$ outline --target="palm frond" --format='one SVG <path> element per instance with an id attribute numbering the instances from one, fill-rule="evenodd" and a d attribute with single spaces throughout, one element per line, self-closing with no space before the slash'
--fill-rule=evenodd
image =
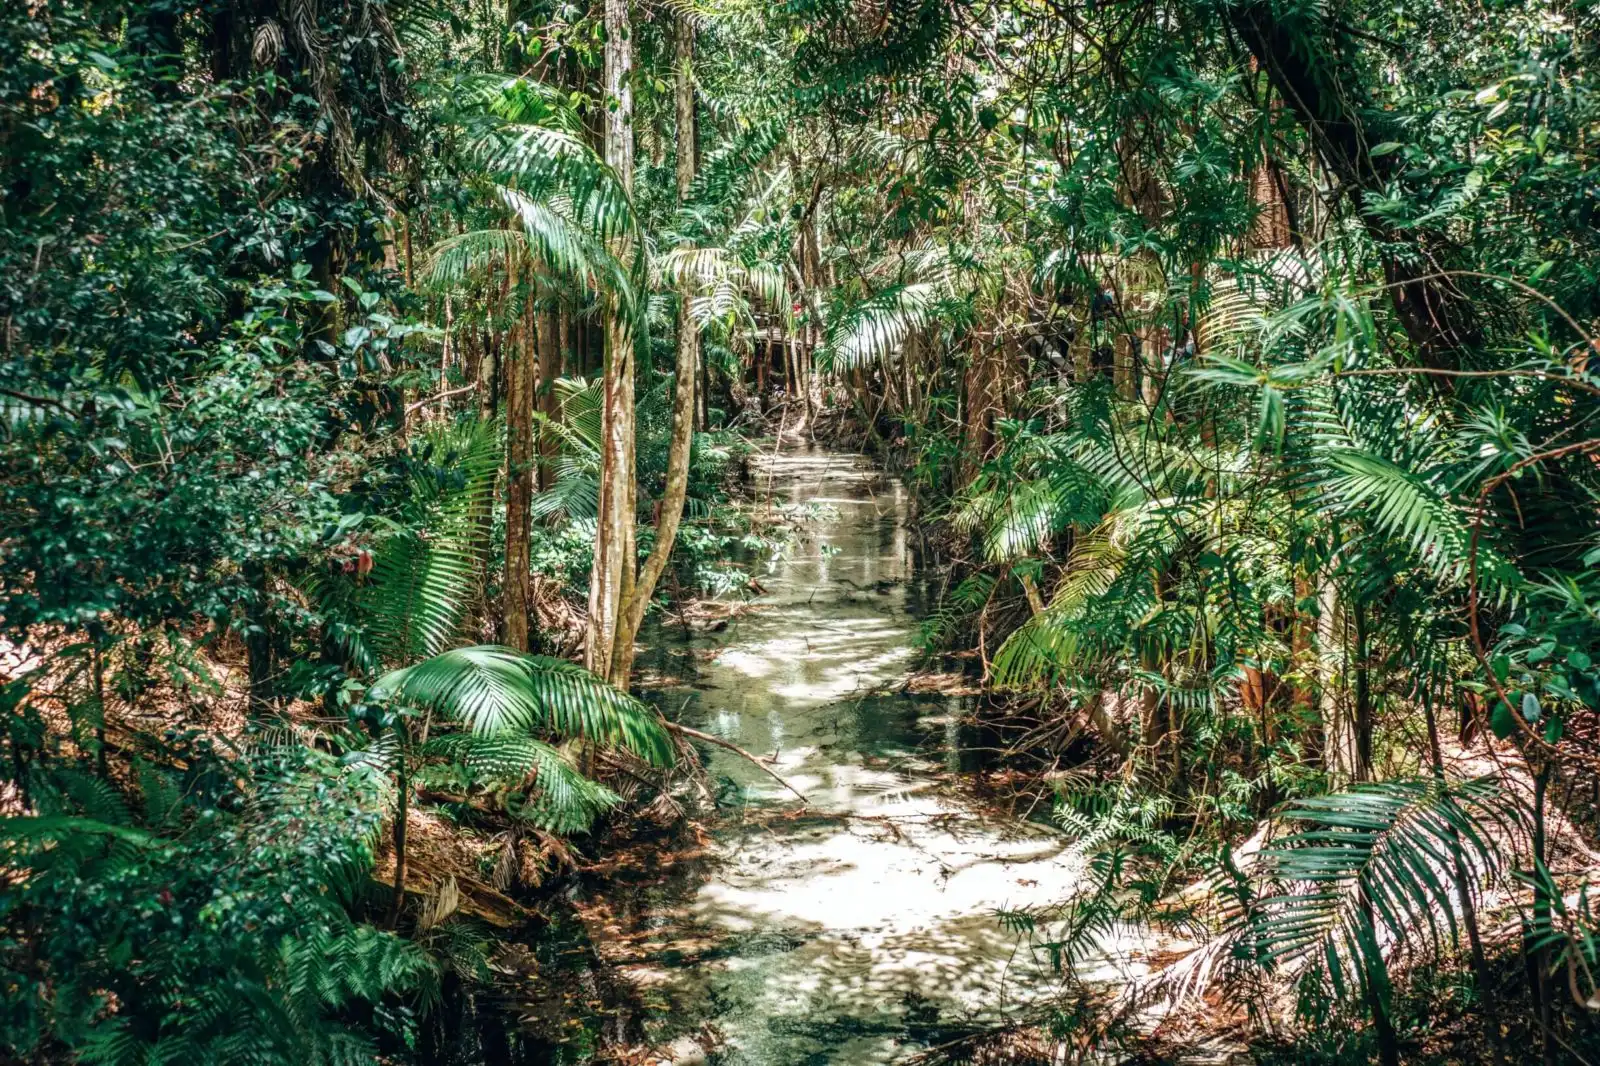
<path id="1" fill-rule="evenodd" d="M 466 767 L 481 784 L 511 790 L 506 805 L 513 814 L 551 832 L 564 834 L 588 830 L 596 818 L 621 801 L 615 792 L 581 774 L 568 755 L 551 744 L 526 735 L 499 733 L 487 736 L 471 733 L 438 736 L 428 743 L 425 754 L 446 756 Z M 534 793 L 531 798 L 526 794 L 530 781 Z"/>
<path id="2" fill-rule="evenodd" d="M 1406 949 L 1419 934 L 1436 945 L 1441 936 L 1441 920 L 1452 933 L 1457 928 L 1460 892 L 1478 893 L 1482 882 L 1505 867 L 1508 852 L 1524 834 L 1526 817 L 1520 801 L 1487 777 L 1449 785 L 1429 777 L 1353 785 L 1340 793 L 1297 800 L 1278 812 L 1277 820 L 1297 828 L 1261 851 L 1257 870 L 1266 883 L 1248 917 L 1255 954 L 1265 963 L 1305 966 L 1331 981 L 1336 991 L 1344 992 L 1351 978 L 1385 965 L 1382 956 Z M 1466 873 L 1468 884 L 1459 883 L 1458 870 Z"/>
<path id="3" fill-rule="evenodd" d="M 605 242 L 634 232 L 635 224 L 631 200 L 615 174 L 582 138 L 566 131 L 534 123 L 486 122 L 469 143 L 469 150 L 491 178 L 540 199 L 562 194 L 571 198 L 574 216 L 583 219 L 597 238 Z"/>
<path id="4" fill-rule="evenodd" d="M 480 645 L 445 651 L 414 665 L 387 673 L 375 683 L 368 696 L 372 701 L 396 701 L 416 708 L 433 710 L 483 736 L 540 732 L 567 737 L 581 737 L 606 746 L 623 749 L 658 767 L 673 765 L 673 747 L 669 734 L 653 711 L 626 693 L 611 686 L 579 666 L 564 660 L 524 654 L 502 646 Z"/>
<path id="5" fill-rule="evenodd" d="M 933 323 L 942 286 L 934 282 L 917 282 L 892 286 L 855 305 L 830 326 L 826 341 L 818 354 L 819 365 L 829 371 L 849 369 L 884 360 L 897 353 L 908 335 Z"/>
<path id="6" fill-rule="evenodd" d="M 1330 503 L 1366 517 L 1378 530 L 1408 546 L 1422 564 L 1441 581 L 1458 582 L 1464 579 L 1471 556 L 1471 534 L 1460 512 L 1426 479 L 1368 451 L 1334 450 L 1323 457 L 1333 474 L 1321 483 Z M 1516 571 L 1486 544 L 1479 544 L 1478 565 L 1482 577 L 1502 589 L 1517 582 Z"/>
<path id="7" fill-rule="evenodd" d="M 441 291 L 459 288 L 497 268 L 506 269 L 509 265 L 522 261 L 528 254 L 526 237 L 518 230 L 497 228 L 468 231 L 442 240 L 428 250 L 419 281 L 424 288 Z"/>
<path id="8" fill-rule="evenodd" d="M 574 217 L 570 202 L 565 197 L 537 198 L 507 185 L 494 185 L 493 194 L 522 227 L 529 258 L 556 279 L 570 283 L 585 291 L 602 286 L 618 296 L 622 306 L 631 312 L 637 302 L 630 274 L 585 225 L 584 220 Z"/>

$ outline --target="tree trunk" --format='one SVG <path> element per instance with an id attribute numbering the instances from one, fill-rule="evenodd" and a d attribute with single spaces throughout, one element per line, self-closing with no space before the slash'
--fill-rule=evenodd
<path id="1" fill-rule="evenodd" d="M 1129 752 L 1127 739 L 1111 713 L 1107 710 L 1105 691 L 1098 691 L 1086 701 L 1084 707 L 1087 715 L 1103 742 L 1121 759 L 1125 760 Z M 1120 701 L 1120 697 L 1113 695 L 1113 701 Z"/>
<path id="2" fill-rule="evenodd" d="M 1362 988 L 1373 1023 L 1378 1045 L 1378 1061 L 1381 1066 L 1401 1066 L 1398 1037 L 1392 1019 L 1392 998 L 1390 982 L 1378 943 L 1373 906 L 1364 889 L 1361 910 L 1361 936 L 1365 943 L 1361 954 Z"/>
<path id="3" fill-rule="evenodd" d="M 1119 331 L 1114 335 L 1113 346 L 1114 355 L 1113 376 L 1114 386 L 1118 396 L 1125 400 L 1132 400 L 1135 396 L 1135 388 L 1136 378 L 1134 368 L 1133 335 Z"/>
<path id="4" fill-rule="evenodd" d="M 1307 134 L 1318 157 L 1349 197 L 1380 254 L 1398 319 L 1425 367 L 1440 369 L 1458 368 L 1463 353 L 1478 343 L 1478 329 L 1469 298 L 1438 275 L 1440 262 L 1421 232 L 1399 230 L 1381 216 L 1364 209 L 1365 194 L 1385 194 L 1402 155 L 1373 156 L 1370 148 L 1388 140 L 1405 141 L 1409 135 L 1368 104 L 1362 85 L 1362 74 L 1349 58 L 1359 50 L 1352 36 L 1331 19 L 1259 0 L 1229 9 L 1229 21 Z M 1449 379 L 1435 376 L 1431 380 L 1438 391 L 1449 391 Z"/>
<path id="5" fill-rule="evenodd" d="M 1355 682 L 1354 705 L 1354 745 L 1356 757 L 1356 780 L 1371 780 L 1373 773 L 1373 743 L 1374 723 L 1370 686 L 1369 645 L 1365 604 L 1356 599 L 1351 605 L 1355 634 L 1354 678 Z"/>
<path id="6" fill-rule="evenodd" d="M 522 651 L 529 651 L 529 621 L 531 556 L 530 533 L 531 507 L 534 488 L 535 444 L 533 418 L 534 384 L 534 320 L 531 285 L 524 306 L 521 328 L 514 331 L 507 348 L 506 385 L 506 475 L 507 493 L 504 574 L 502 584 L 503 643 Z"/>
<path id="7" fill-rule="evenodd" d="M 965 416 L 962 469 L 959 488 L 971 482 L 987 457 L 993 441 L 993 423 L 1001 409 L 1001 358 L 995 341 L 975 337 L 972 341 L 972 354 L 965 381 Z"/>
<path id="8" fill-rule="evenodd" d="M 709 430 L 709 406 L 710 384 L 709 370 L 703 350 L 699 357 L 699 386 L 697 390 L 697 417 L 698 427 L 703 431 Z"/>
<path id="9" fill-rule="evenodd" d="M 1531 972 L 1531 981 L 1541 1038 L 1541 1061 L 1547 1066 L 1553 1066 L 1559 1059 L 1555 1037 L 1552 991 L 1549 978 L 1551 971 L 1549 946 L 1534 947 L 1525 933 L 1524 950 Z M 1542 760 L 1537 763 L 1529 762 L 1534 774 L 1533 847 L 1534 873 L 1542 875 L 1547 868 L 1546 807 L 1551 766 Z M 1553 904 L 1546 887 L 1547 877 L 1539 876 L 1534 880 L 1532 933 L 1540 940 L 1546 940 L 1551 930 Z"/>
<path id="10" fill-rule="evenodd" d="M 1480 931 L 1470 875 L 1457 829 L 1452 824 L 1448 830 L 1449 848 L 1456 885 L 1457 901 L 1467 936 L 1475 983 L 1484 1017 L 1485 1031 L 1491 1047 L 1499 1045 L 1498 1014 Z M 1422 700 L 1429 743 L 1431 764 L 1435 780 L 1442 789 L 1446 781 L 1432 688 L 1424 684 Z"/>
<path id="11" fill-rule="evenodd" d="M 1359 765 L 1355 729 L 1343 686 L 1344 655 L 1342 633 L 1342 617 L 1337 591 L 1331 579 L 1325 578 L 1319 593 L 1319 611 L 1317 629 L 1322 720 L 1324 737 L 1324 767 L 1336 789 L 1357 778 Z"/>
<path id="12" fill-rule="evenodd" d="M 695 417 L 695 388 L 699 354 L 699 335 L 690 313 L 690 283 L 686 280 L 679 294 L 676 370 L 674 389 L 672 427 L 665 484 L 653 548 L 624 604 L 612 654 L 610 676 L 616 686 L 626 688 L 631 673 L 634 641 L 655 588 L 670 558 L 685 505 Z M 677 123 L 677 188 L 680 205 L 686 201 L 695 173 L 694 133 L 695 105 L 692 75 L 694 40 L 692 23 L 680 16 L 677 25 L 676 119 Z"/>
<path id="13" fill-rule="evenodd" d="M 391 930 L 397 926 L 403 907 L 406 870 L 410 783 L 407 763 L 405 738 L 402 736 L 397 779 L 397 808 L 392 830 L 392 839 L 395 855 L 395 867 L 393 879 L 389 920 Z"/>
<path id="14" fill-rule="evenodd" d="M 484 333 L 482 354 L 478 364 L 478 387 L 477 396 L 480 420 L 487 421 L 494 418 L 498 406 L 499 346 L 492 332 L 486 329 Z"/>
<path id="15" fill-rule="evenodd" d="M 633 329 L 615 292 L 607 296 L 602 374 L 601 465 L 596 545 L 589 592 L 585 658 L 589 670 L 610 678 L 620 612 L 633 586 L 636 564 L 632 551 L 636 491 L 634 461 L 634 388 Z M 632 40 L 628 0 L 605 0 L 604 111 L 603 147 L 605 159 L 625 188 L 631 188 L 633 157 Z M 630 264 L 634 255 L 630 239 L 622 238 L 613 251 L 619 261 Z"/>
<path id="16" fill-rule="evenodd" d="M 565 311 L 550 311 L 539 317 L 537 337 L 539 356 L 538 389 L 535 404 L 547 423 L 554 424 L 560 420 L 560 410 L 554 383 L 565 373 L 564 360 L 566 336 Z M 548 430 L 541 430 L 539 437 L 540 451 L 536 482 L 541 490 L 549 490 L 554 484 L 554 465 L 559 453 L 559 440 L 555 433 Z"/>
<path id="17" fill-rule="evenodd" d="M 253 595 L 245 601 L 245 626 L 243 636 L 246 654 L 248 685 L 248 705 L 251 715 L 259 721 L 275 713 L 276 705 L 272 690 L 276 670 L 275 649 L 268 608 L 269 579 L 264 567 L 258 563 L 247 563 L 242 570 Z"/>

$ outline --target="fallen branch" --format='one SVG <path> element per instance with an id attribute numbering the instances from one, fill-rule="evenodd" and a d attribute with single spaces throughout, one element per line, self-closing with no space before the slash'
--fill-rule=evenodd
<path id="1" fill-rule="evenodd" d="M 408 415 L 429 405 L 460 394 L 471 391 L 478 387 L 478 383 L 474 382 L 466 385 L 444 391 L 432 396 L 421 399 L 410 404 L 405 408 L 405 413 Z"/>
<path id="2" fill-rule="evenodd" d="M 667 729 L 689 738 L 706 742 L 733 752 L 755 765 L 799 798 L 803 804 L 808 804 L 809 800 L 806 796 L 768 766 L 757 756 L 725 739 L 676 723 L 667 721 L 663 723 Z"/>

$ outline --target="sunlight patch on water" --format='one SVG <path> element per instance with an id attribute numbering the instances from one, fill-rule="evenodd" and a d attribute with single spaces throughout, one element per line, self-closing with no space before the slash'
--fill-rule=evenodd
<path id="1" fill-rule="evenodd" d="M 688 942 L 724 945 L 681 967 L 657 967 L 641 975 L 669 1005 L 654 1030 L 671 1052 L 663 1061 L 784 1066 L 894 1062 L 918 1050 L 906 1037 L 910 1022 L 987 1016 L 1051 992 L 1057 978 L 996 920 L 996 910 L 1044 906 L 1068 899 L 1083 875 L 1083 862 L 1058 832 L 976 811 L 936 779 L 956 750 L 958 702 L 899 692 L 915 660 L 905 490 L 853 457 L 815 453 L 777 456 L 755 479 L 790 504 L 826 503 L 836 515 L 763 578 L 768 609 L 742 616 L 720 633 L 699 637 L 693 685 L 664 691 L 659 698 L 684 721 L 773 759 L 772 767 L 809 797 L 806 812 L 794 812 L 794 798 L 756 768 L 725 751 L 707 749 L 708 766 L 758 807 L 717 834 L 716 860 L 688 899 L 670 934 Z"/>

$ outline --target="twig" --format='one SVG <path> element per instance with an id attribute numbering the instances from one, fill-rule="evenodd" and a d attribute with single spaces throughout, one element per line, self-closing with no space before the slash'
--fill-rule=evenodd
<path id="1" fill-rule="evenodd" d="M 6 388 L 0 388 L 0 394 L 36 406 L 51 406 L 69 414 L 73 413 L 70 408 L 60 401 L 50 397 L 38 396 L 27 393 Z"/>
<path id="2" fill-rule="evenodd" d="M 430 397 L 419 400 L 407 406 L 405 410 L 408 415 L 430 404 L 442 401 L 447 398 L 467 392 L 477 387 L 477 382 L 445 391 Z"/>
<path id="3" fill-rule="evenodd" d="M 712 744 L 733 752 L 755 765 L 794 794 L 805 804 L 809 804 L 808 798 L 795 787 L 769 767 L 757 756 L 725 739 L 673 722 L 668 721 L 663 724 L 670 730 L 691 738 Z"/>

